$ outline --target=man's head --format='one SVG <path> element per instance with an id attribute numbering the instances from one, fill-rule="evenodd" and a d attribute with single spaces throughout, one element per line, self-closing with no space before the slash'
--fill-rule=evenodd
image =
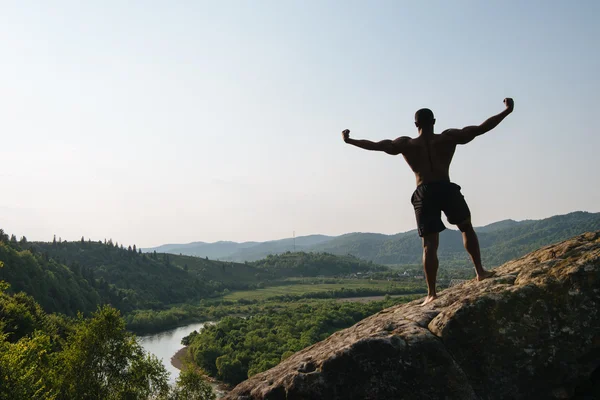
<path id="1" fill-rule="evenodd" d="M 419 109 L 415 114 L 415 124 L 417 128 L 422 129 L 432 129 L 435 122 L 434 114 L 431 110 L 427 108 Z"/>

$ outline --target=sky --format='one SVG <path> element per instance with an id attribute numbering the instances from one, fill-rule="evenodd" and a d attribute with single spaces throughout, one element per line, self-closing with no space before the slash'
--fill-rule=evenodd
<path id="1" fill-rule="evenodd" d="M 416 228 L 410 199 L 416 180 L 402 157 L 367 151 L 342 143 L 341 130 L 350 128 L 352 137 L 374 140 L 417 135 L 413 122 L 414 111 L 425 106 L 435 111 L 437 131 L 477 124 L 502 111 L 504 97 L 514 97 L 515 112 L 494 130 L 457 149 L 450 172 L 452 180 L 461 186 L 477 226 L 504 219 L 540 219 L 577 210 L 600 212 L 598 165 L 599 134 L 595 120 L 600 104 L 600 23 L 600 1 L 565 1 L 303 1 L 20 1 L 0 1 L 0 228 L 21 238 L 49 241 L 55 234 L 64 240 L 111 238 L 120 243 L 142 247 L 197 241 L 260 241 L 312 234 L 336 235 L 351 232 L 399 233 Z"/>

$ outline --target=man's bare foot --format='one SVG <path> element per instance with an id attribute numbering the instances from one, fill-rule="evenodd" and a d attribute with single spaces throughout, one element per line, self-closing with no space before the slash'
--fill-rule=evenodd
<path id="1" fill-rule="evenodd" d="M 477 280 L 480 281 L 481 281 L 487 278 L 491 277 L 496 274 L 495 273 L 494 271 L 485 271 L 484 269 L 483 273 L 477 275 Z"/>
<path id="2" fill-rule="evenodd" d="M 437 295 L 428 295 L 424 301 L 421 305 L 422 306 L 423 306 L 433 301 L 437 298 Z"/>

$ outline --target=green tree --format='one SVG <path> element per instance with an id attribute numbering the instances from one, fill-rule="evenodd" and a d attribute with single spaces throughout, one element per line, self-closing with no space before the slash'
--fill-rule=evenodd
<path id="1" fill-rule="evenodd" d="M 168 392 L 167 373 L 161 362 L 154 356 L 146 355 L 134 335 L 125 330 L 125 323 L 116 309 L 105 305 L 95 313 L 91 319 L 85 320 L 80 316 L 74 333 L 69 339 L 68 345 L 64 351 L 62 363 L 62 390 L 66 398 L 105 399 L 145 399 L 151 396 L 166 396 Z"/>
<path id="2" fill-rule="evenodd" d="M 218 372 L 219 376 L 223 381 L 228 382 L 235 384 L 243 381 L 248 378 L 248 372 L 237 358 L 233 359 L 230 355 L 224 355 L 216 358 L 216 365 Z"/>
<path id="3" fill-rule="evenodd" d="M 0 400 L 27 400 L 34 399 L 47 400 L 56 399 L 58 392 L 53 383 L 56 378 L 56 371 L 54 367 L 55 354 L 51 353 L 51 343 L 50 338 L 47 334 L 38 331 L 30 338 L 25 336 L 15 343 L 6 342 L 6 334 L 0 334 L 0 373 L 1 377 Z"/>
<path id="4" fill-rule="evenodd" d="M 170 397 L 174 400 L 214 400 L 216 397 L 210 385 L 205 380 L 201 374 L 190 365 L 188 365 L 181 371 L 179 376 L 176 381 L 175 386 Z"/>

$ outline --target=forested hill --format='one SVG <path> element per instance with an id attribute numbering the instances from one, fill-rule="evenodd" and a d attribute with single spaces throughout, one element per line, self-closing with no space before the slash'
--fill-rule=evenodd
<path id="1" fill-rule="evenodd" d="M 484 262 L 489 266 L 497 266 L 509 260 L 523 255 L 542 246 L 586 232 L 600 229 L 600 213 L 591 213 L 579 211 L 563 215 L 559 215 L 544 219 L 519 221 L 509 220 L 499 221 L 476 229 L 481 243 Z M 332 237 L 318 235 L 296 238 L 296 247 L 308 252 L 325 252 L 338 255 L 351 255 L 380 264 L 417 264 L 421 262 L 421 240 L 415 230 L 392 235 L 372 233 L 353 233 Z M 212 255 L 223 260 L 250 261 L 264 258 L 269 254 L 283 253 L 294 248 L 294 242 L 291 238 L 261 243 L 239 243 L 228 242 L 227 247 L 220 247 L 224 251 L 219 253 L 216 244 L 202 243 L 201 248 L 194 244 L 184 245 L 173 245 L 164 251 L 170 252 L 175 248 L 178 253 L 202 255 L 202 251 L 211 251 Z M 441 233 L 439 256 L 444 263 L 455 265 L 468 263 L 466 254 L 463 248 L 461 234 L 455 230 L 447 230 Z"/>
<path id="2" fill-rule="evenodd" d="M 0 278 L 11 284 L 11 290 L 15 292 L 23 291 L 33 296 L 47 312 L 59 312 L 74 316 L 79 311 L 86 313 L 96 310 L 98 304 L 110 304 L 124 311 L 142 308 L 152 308 L 165 304 L 180 302 L 211 295 L 214 291 L 207 282 L 193 278 L 184 270 L 169 263 L 169 257 L 155 258 L 109 244 L 88 241 L 80 242 L 30 243 L 25 240 L 7 240 L 5 235 L 0 241 L 0 261 L 4 261 L 4 267 L 0 271 Z"/>
<path id="3" fill-rule="evenodd" d="M 311 276 L 337 276 L 371 271 L 374 272 L 387 270 L 387 268 L 367 261 L 361 260 L 353 256 L 337 256 L 327 253 L 286 253 L 279 255 L 269 255 L 265 259 L 253 262 L 248 264 L 262 270 L 267 271 L 280 277 Z"/>
<path id="4" fill-rule="evenodd" d="M 257 288 L 288 277 L 305 277 L 323 275 L 342 275 L 360 271 L 377 271 L 385 268 L 350 256 L 292 253 L 275 258 L 271 257 L 261 263 L 249 264 L 215 261 L 204 258 L 155 253 L 141 254 L 134 246 L 125 248 L 109 241 L 105 243 L 86 240 L 71 242 L 56 241 L 50 242 L 28 242 L 24 237 L 19 241 L 0 230 L 0 262 L 4 262 L 4 268 L 0 269 L 0 279 L 10 283 L 12 292 L 24 292 L 34 297 L 47 312 L 58 312 L 73 316 L 79 311 L 86 313 L 95 311 L 98 305 L 109 304 L 125 312 L 142 309 L 162 309 L 174 304 L 184 303 L 222 295 L 226 291 Z"/>

